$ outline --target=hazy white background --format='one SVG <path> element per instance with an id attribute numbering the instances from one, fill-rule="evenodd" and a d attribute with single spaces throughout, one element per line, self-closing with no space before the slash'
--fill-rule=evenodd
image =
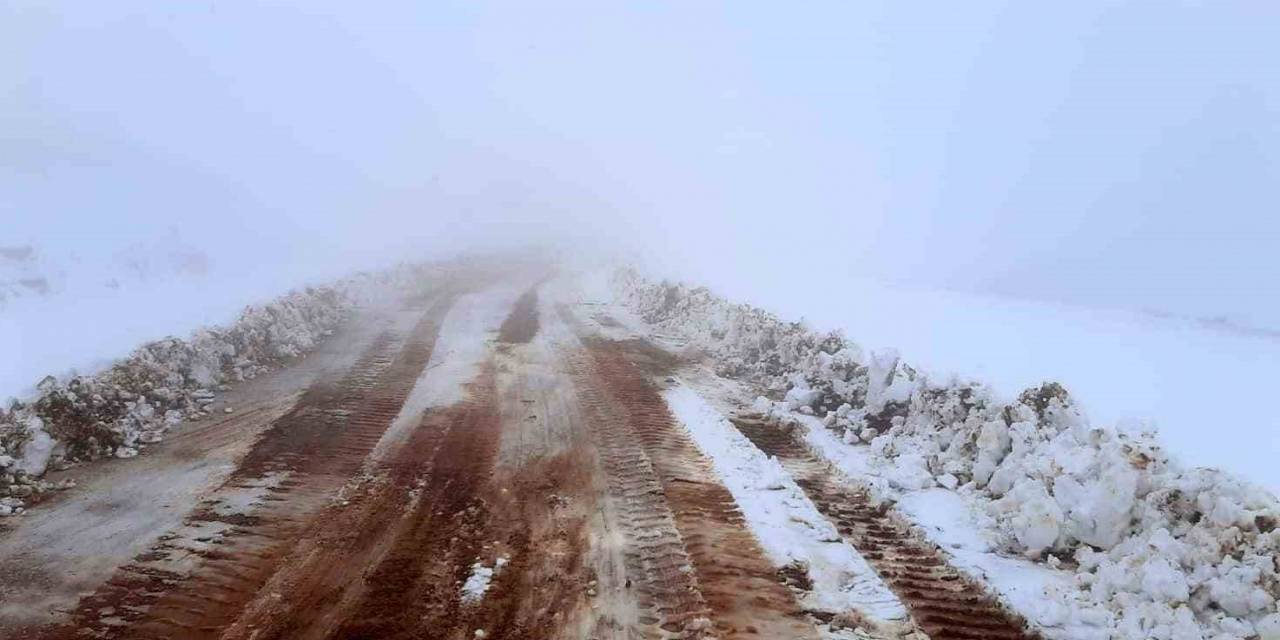
<path id="1" fill-rule="evenodd" d="M 1243 327 L 1280 329 L 1280 37 L 1280 6 L 1270 2 L 884 3 L 286 3 L 8 2 L 0 3 L 0 246 L 33 245 L 62 294 L 0 309 L 0 396 L 25 389 L 35 371 L 60 371 L 119 354 L 141 340 L 228 318 L 241 305 L 309 280 L 400 258 L 537 242 L 628 250 L 657 268 L 849 333 L 873 346 L 897 345 L 913 360 L 988 377 L 1012 391 L 1047 376 L 1062 377 L 1103 417 L 1155 416 L 1194 449 L 1205 431 L 1248 434 L 1264 455 L 1280 451 L 1280 422 L 1272 413 L 1237 409 L 1269 398 L 1280 369 L 1278 340 L 1135 315 L 1134 310 L 1228 319 Z M 1222 438 L 1203 461 L 1232 465 L 1242 441 Z M 203 255 L 198 269 L 182 256 Z"/>

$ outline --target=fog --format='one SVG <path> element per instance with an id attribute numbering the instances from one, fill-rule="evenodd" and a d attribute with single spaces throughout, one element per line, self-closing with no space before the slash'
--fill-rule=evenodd
<path id="1" fill-rule="evenodd" d="M 845 276 L 1080 304 L 1229 317 L 1253 325 L 1279 325 L 1276 259 L 1280 89 L 1275 7 L 1268 3 L 1082 3 L 1053 7 L 990 3 L 925 8 L 897 3 L 833 3 L 786 9 L 764 3 L 650 4 L 298 3 L 104 4 L 15 2 L 0 15 L 0 203 L 5 242 L 78 255 L 113 254 L 143 238 L 178 237 L 207 251 L 213 269 L 328 270 L 417 254 L 533 242 L 618 245 L 704 280 L 807 274 L 834 286 Z"/>
<path id="2" fill-rule="evenodd" d="M 815 314 L 868 286 L 1107 309 L 1226 319 L 1240 328 L 1280 329 L 1280 217 L 1280 73 L 1276 7 L 1261 2 L 1043 6 L 985 3 L 923 8 L 896 3 L 832 3 L 785 9 L 763 3 L 648 4 L 302 3 L 106 4 L 11 2 L 0 12 L 0 247 L 32 247 L 59 285 L 73 295 L 130 274 L 143 281 L 181 270 L 208 307 L 173 298 L 187 315 L 177 328 L 161 313 L 151 324 L 131 319 L 113 351 L 158 333 L 225 317 L 235 305 L 295 285 L 393 261 L 525 245 L 617 251 L 654 269 L 797 315 Z M 8 339 L 34 343 L 29 326 Z"/>

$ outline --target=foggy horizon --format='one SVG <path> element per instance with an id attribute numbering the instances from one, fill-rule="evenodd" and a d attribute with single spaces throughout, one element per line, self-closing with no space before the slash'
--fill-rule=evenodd
<path id="1" fill-rule="evenodd" d="M 820 279 L 829 288 L 847 276 L 927 288 L 1202 317 L 1225 316 L 1248 327 L 1280 327 L 1274 248 L 1280 239 L 1277 215 L 1280 77 L 1271 30 L 1276 10 L 1261 3 L 1171 4 L 1156 12 L 1121 6 L 1022 7 L 993 3 L 920 11 L 893 5 L 826 6 L 779 14 L 754 7 L 608 7 L 568 3 L 549 8 L 395 4 L 372 9 L 336 5 L 69 7 L 19 2 L 5 8 L 0 117 L 0 206 L 6 213 L 5 245 L 31 245 L 44 254 L 113 255 L 136 243 L 176 238 L 207 253 L 214 271 L 246 264 L 373 264 L 389 258 L 524 244 L 595 245 L 641 253 L 697 282 L 751 272 Z"/>

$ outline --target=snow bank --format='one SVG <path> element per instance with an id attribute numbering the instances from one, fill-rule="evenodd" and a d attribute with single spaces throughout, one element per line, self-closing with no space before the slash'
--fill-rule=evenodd
<path id="1" fill-rule="evenodd" d="M 1280 494 L 1280 467 L 1272 462 L 1280 448 L 1280 414 L 1258 411 L 1251 402 L 1221 402 L 1223 398 L 1268 397 L 1274 379 L 1280 376 L 1280 338 L 1261 333 L 1247 333 L 1179 318 L 1111 308 L 1086 307 L 1002 296 L 914 288 L 906 283 L 888 284 L 845 274 L 815 272 L 801 281 L 768 271 L 740 281 L 721 273 L 711 287 L 730 300 L 748 302 L 788 318 L 802 316 L 810 327 L 841 329 L 869 352 L 888 347 L 897 349 L 912 366 L 926 369 L 932 379 L 943 380 L 953 372 L 984 381 L 1007 400 L 1047 379 L 1069 383 L 1071 394 L 1094 422 L 1108 424 L 1139 418 L 1159 424 L 1161 445 L 1187 465 L 1226 469 Z M 1207 423 L 1222 437 L 1202 438 Z M 1251 447 L 1234 446 L 1247 439 Z"/>
<path id="2" fill-rule="evenodd" d="M 247 307 L 230 327 L 201 329 L 187 339 L 168 338 L 144 344 L 123 360 L 94 375 L 77 375 L 63 381 L 48 375 L 37 385 L 35 397 L 0 408 L 0 496 L 5 496 L 0 515 L 21 514 L 26 501 L 56 486 L 38 479 L 51 466 L 106 457 L 129 458 L 146 445 L 160 441 L 166 430 L 184 420 L 204 418 L 225 382 L 248 380 L 309 352 L 334 331 L 356 305 L 430 280 L 429 267 L 405 265 L 381 272 L 358 274 L 330 285 L 291 292 L 267 304 Z"/>
<path id="3" fill-rule="evenodd" d="M 711 358 L 720 374 L 752 380 L 782 400 L 777 408 L 816 415 L 848 445 L 867 444 L 874 464 L 895 490 L 910 491 L 944 485 L 975 496 L 989 511 L 1001 548 L 1074 573 L 1077 584 L 1086 600 L 1111 612 L 1106 625 L 1134 638 L 1246 638 L 1271 633 L 1278 623 L 1276 601 L 1280 594 L 1280 505 L 1274 495 L 1219 470 L 1183 468 L 1160 447 L 1153 433 L 1130 427 L 1091 425 L 1062 386 L 1052 382 L 1027 390 L 1012 402 L 999 401 L 986 385 L 961 379 L 932 380 L 887 351 L 869 355 L 838 333 L 818 334 L 750 306 L 732 304 L 703 289 L 646 281 L 633 271 L 622 270 L 613 279 L 619 300 L 661 331 L 680 335 Z"/>

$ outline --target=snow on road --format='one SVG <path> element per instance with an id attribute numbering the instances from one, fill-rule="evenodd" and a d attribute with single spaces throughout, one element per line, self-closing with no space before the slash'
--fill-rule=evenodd
<path id="1" fill-rule="evenodd" d="M 487 566 L 483 563 L 478 561 L 472 565 L 472 571 L 460 589 L 460 596 L 463 603 L 468 604 L 473 604 L 481 600 L 487 592 L 497 574 L 507 562 L 507 557 L 498 557 L 493 566 Z"/>
<path id="2" fill-rule="evenodd" d="M 879 621 L 902 620 L 907 616 L 904 606 L 853 548 L 843 543 L 839 534 L 776 460 L 765 455 L 732 426 L 722 414 L 685 383 L 678 382 L 662 394 L 672 412 L 690 433 L 700 450 L 710 459 L 717 474 L 732 494 L 751 529 L 772 561 L 780 567 L 798 562 L 807 567 L 814 586 L 804 602 L 808 608 L 837 613 L 853 609 Z"/>
<path id="3" fill-rule="evenodd" d="M 466 397 L 466 385 L 475 379 L 488 355 L 488 342 L 507 315 L 512 305 L 522 290 L 520 286 L 500 285 L 460 296 L 449 310 L 441 326 L 431 358 L 416 382 L 407 400 L 373 452 L 371 460 L 381 460 L 395 443 L 399 443 L 416 428 L 425 410 L 453 405 Z"/>
<path id="4" fill-rule="evenodd" d="M 414 410 L 451 405 L 465 399 L 465 385 L 474 380 L 488 354 L 488 342 L 508 314 L 517 297 L 525 290 L 524 282 L 513 285 L 503 285 L 464 295 L 456 302 L 445 319 L 433 354 L 405 408 L 406 412 Z"/>

